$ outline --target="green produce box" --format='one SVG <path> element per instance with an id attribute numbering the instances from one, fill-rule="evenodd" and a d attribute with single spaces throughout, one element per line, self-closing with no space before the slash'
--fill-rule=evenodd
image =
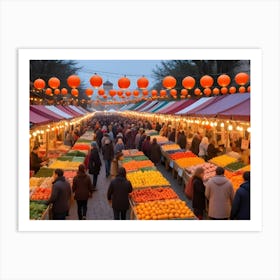
<path id="1" fill-rule="evenodd" d="M 79 162 L 83 163 L 85 159 L 84 157 L 73 157 L 72 162 Z"/>
<path id="2" fill-rule="evenodd" d="M 226 166 L 225 165 L 225 169 L 227 169 L 229 171 L 234 172 L 244 167 L 246 165 L 242 162 L 233 162 L 235 163 L 231 163 Z"/>
<path id="3" fill-rule="evenodd" d="M 74 156 L 60 156 L 62 157 L 58 157 L 57 160 L 64 161 L 72 161 L 73 157 Z"/>
<path id="4" fill-rule="evenodd" d="M 45 167 L 41 167 L 39 171 L 33 176 L 36 177 L 52 177 L 54 172 L 54 170 L 50 168 Z"/>
<path id="5" fill-rule="evenodd" d="M 73 150 L 69 151 L 66 155 L 67 156 L 75 156 L 82 157 L 86 157 L 86 154 L 83 152 L 81 152 L 77 150 Z"/>

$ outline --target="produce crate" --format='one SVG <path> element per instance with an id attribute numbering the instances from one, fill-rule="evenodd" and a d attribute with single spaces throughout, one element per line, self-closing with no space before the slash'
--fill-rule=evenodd
<path id="1" fill-rule="evenodd" d="M 229 164 L 225 166 L 225 169 L 230 170 L 228 171 L 234 172 L 243 168 L 244 166 L 245 168 L 245 164 L 243 162 L 237 161 L 239 162 L 234 162 Z"/>

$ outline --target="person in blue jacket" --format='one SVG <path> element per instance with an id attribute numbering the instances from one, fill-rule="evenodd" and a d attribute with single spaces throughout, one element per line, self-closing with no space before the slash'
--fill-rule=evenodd
<path id="1" fill-rule="evenodd" d="M 239 188 L 236 192 L 233 202 L 231 212 L 230 219 L 235 220 L 250 220 L 250 172 L 248 171 L 243 174 L 244 183 L 241 184 Z"/>

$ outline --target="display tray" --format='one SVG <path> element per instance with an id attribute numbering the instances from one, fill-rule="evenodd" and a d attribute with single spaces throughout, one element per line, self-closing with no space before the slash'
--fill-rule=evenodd
<path id="1" fill-rule="evenodd" d="M 133 187 L 133 190 L 140 190 L 149 188 L 153 188 L 166 187 L 171 187 L 171 185 L 159 185 L 157 186 L 145 186 L 137 187 Z"/>

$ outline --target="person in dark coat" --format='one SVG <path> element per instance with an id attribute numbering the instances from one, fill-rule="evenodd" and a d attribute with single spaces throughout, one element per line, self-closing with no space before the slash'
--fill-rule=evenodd
<path id="1" fill-rule="evenodd" d="M 145 130 L 141 131 L 141 134 L 138 146 L 138 150 L 141 151 L 142 151 L 142 146 L 145 140 L 147 135 L 145 134 Z"/>
<path id="2" fill-rule="evenodd" d="M 125 168 L 121 167 L 118 171 L 116 178 L 112 180 L 109 186 L 107 194 L 107 198 L 110 203 L 112 203 L 113 213 L 114 211 L 114 219 L 117 220 L 125 220 L 126 218 L 126 213 L 129 208 L 129 201 L 128 199 L 129 195 L 132 191 L 132 187 L 131 182 L 126 179 L 126 172 Z"/>
<path id="3" fill-rule="evenodd" d="M 237 189 L 233 202 L 230 217 L 230 219 L 234 220 L 250 220 L 250 172 L 248 171 L 243 174 L 244 183 L 240 185 L 239 189 Z"/>
<path id="4" fill-rule="evenodd" d="M 40 167 L 46 164 L 48 162 L 46 161 L 45 161 L 38 156 L 39 146 L 34 146 L 34 147 L 30 155 L 30 170 L 33 170 L 36 174 L 39 171 Z"/>
<path id="5" fill-rule="evenodd" d="M 106 176 L 106 177 L 110 177 L 111 163 L 114 157 L 114 149 L 112 141 L 109 140 L 111 139 L 107 139 L 104 141 L 104 145 L 102 146 L 103 158 L 105 162 Z"/>
<path id="6" fill-rule="evenodd" d="M 98 188 L 96 188 L 98 176 L 100 172 L 101 164 L 102 166 L 101 162 L 97 148 L 97 144 L 95 141 L 91 143 L 91 151 L 90 153 L 88 165 L 89 173 L 93 175 L 92 186 L 93 184 L 92 191 L 94 191 Z"/>
<path id="7" fill-rule="evenodd" d="M 176 133 L 176 129 L 174 128 L 173 128 L 168 138 L 169 141 L 175 142 Z"/>
<path id="8" fill-rule="evenodd" d="M 194 214 L 196 215 L 199 220 L 202 220 L 203 218 L 205 207 L 206 209 L 205 187 L 203 182 L 204 170 L 202 167 L 198 167 L 195 171 L 192 179 L 193 189 L 192 205 L 194 210 Z"/>
<path id="9" fill-rule="evenodd" d="M 192 140 L 190 149 L 194 154 L 198 155 L 199 153 L 199 147 L 201 140 L 200 136 L 197 134 L 195 134 Z"/>
<path id="10" fill-rule="evenodd" d="M 90 196 L 91 198 L 92 190 L 92 184 L 89 175 L 86 174 L 86 169 L 84 164 L 80 164 L 78 170 L 77 174 L 73 179 L 73 183 L 72 190 L 74 194 L 74 199 L 76 200 L 77 204 L 77 208 L 78 216 L 79 220 L 84 220 L 86 219 L 87 209 L 87 203 Z"/>
<path id="11" fill-rule="evenodd" d="M 161 126 L 158 121 L 156 124 L 155 130 L 159 132 L 160 132 L 161 128 Z"/>
<path id="12" fill-rule="evenodd" d="M 219 149 L 215 147 L 215 143 L 214 139 L 211 139 L 207 149 L 207 159 L 209 160 L 217 156 L 220 151 Z"/>
<path id="13" fill-rule="evenodd" d="M 181 131 L 178 136 L 177 143 L 180 147 L 181 149 L 185 149 L 186 147 L 187 142 L 186 140 L 186 136 L 184 131 Z"/>
<path id="14" fill-rule="evenodd" d="M 150 136 L 147 136 L 142 145 L 142 150 L 145 155 L 149 158 L 150 158 L 151 148 Z"/>
<path id="15" fill-rule="evenodd" d="M 103 133 L 99 127 L 96 132 L 96 141 L 98 145 L 99 149 L 101 149 L 101 141 L 103 137 Z"/>
<path id="16" fill-rule="evenodd" d="M 56 169 L 54 172 L 54 181 L 53 183 L 51 195 L 49 199 L 46 204 L 48 205 L 52 203 L 52 211 L 53 219 L 56 220 L 65 220 L 65 219 L 70 207 L 71 189 L 69 182 L 67 181 L 63 175 L 64 173 L 62 169 Z"/>
<path id="17" fill-rule="evenodd" d="M 151 145 L 150 154 L 150 158 L 152 162 L 156 165 L 160 163 L 161 157 L 161 151 L 160 146 L 157 142 L 157 139 L 155 138 L 154 137 Z"/>

